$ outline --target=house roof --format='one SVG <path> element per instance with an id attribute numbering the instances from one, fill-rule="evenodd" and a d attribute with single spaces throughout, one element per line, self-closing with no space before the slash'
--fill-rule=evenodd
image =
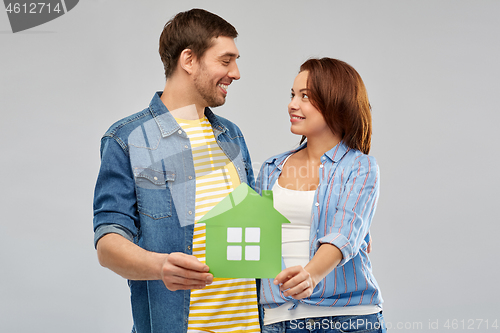
<path id="1" fill-rule="evenodd" d="M 264 226 L 277 225 L 281 226 L 282 223 L 291 223 L 273 207 L 273 198 L 272 191 L 262 191 L 262 197 L 246 184 L 242 183 L 207 213 L 204 216 L 199 222 L 209 225 L 247 225 L 256 226 L 260 225 Z"/>

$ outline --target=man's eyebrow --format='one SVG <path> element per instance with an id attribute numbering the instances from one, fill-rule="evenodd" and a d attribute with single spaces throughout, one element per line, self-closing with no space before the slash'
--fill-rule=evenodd
<path id="1" fill-rule="evenodd" d="M 240 55 L 235 53 L 233 53 L 227 52 L 229 53 L 225 53 L 220 56 L 220 58 L 227 57 L 235 57 L 237 59 L 241 58 L 240 57 Z"/>

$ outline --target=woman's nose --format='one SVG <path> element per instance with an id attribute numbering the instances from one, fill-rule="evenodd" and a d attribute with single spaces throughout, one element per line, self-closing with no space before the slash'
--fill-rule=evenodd
<path id="1" fill-rule="evenodd" d="M 293 97 L 290 102 L 289 101 L 288 108 L 289 112 L 292 111 L 298 110 L 299 108 L 298 104 L 295 97 Z"/>

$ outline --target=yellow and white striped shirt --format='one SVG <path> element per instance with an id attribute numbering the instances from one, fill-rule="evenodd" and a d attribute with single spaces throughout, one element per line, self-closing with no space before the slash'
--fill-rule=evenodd
<path id="1" fill-rule="evenodd" d="M 205 224 L 197 222 L 212 208 L 240 184 L 239 177 L 233 164 L 219 147 L 215 139 L 212 128 L 207 118 L 195 120 L 175 119 L 187 134 L 190 140 L 196 175 L 196 181 L 195 226 L 193 240 L 193 253 L 201 262 L 205 263 Z M 214 278 L 213 283 L 204 289 L 191 291 L 190 308 L 188 332 L 260 332 L 258 314 L 255 279 L 230 279 Z"/>

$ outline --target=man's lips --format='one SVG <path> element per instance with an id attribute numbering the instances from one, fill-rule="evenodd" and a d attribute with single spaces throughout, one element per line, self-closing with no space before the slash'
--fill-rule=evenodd
<path id="1" fill-rule="evenodd" d="M 227 91 L 229 84 L 227 84 L 219 83 L 218 85 L 221 89 L 224 94 L 226 95 L 227 93 Z"/>

